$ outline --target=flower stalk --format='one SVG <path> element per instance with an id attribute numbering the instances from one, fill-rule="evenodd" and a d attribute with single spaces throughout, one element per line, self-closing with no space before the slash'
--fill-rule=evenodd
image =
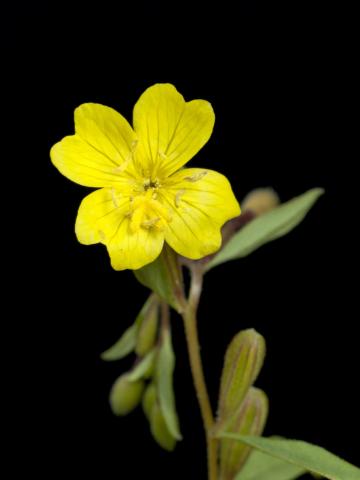
<path id="1" fill-rule="evenodd" d="M 203 273 L 199 265 L 193 267 L 191 271 L 191 286 L 187 306 L 183 315 L 184 324 L 190 363 L 193 380 L 201 412 L 206 436 L 208 463 L 208 480 L 218 480 L 218 440 L 212 436 L 212 430 L 214 426 L 214 418 L 207 389 L 200 352 L 200 348 L 197 327 L 197 311 L 202 290 L 203 277 Z"/>

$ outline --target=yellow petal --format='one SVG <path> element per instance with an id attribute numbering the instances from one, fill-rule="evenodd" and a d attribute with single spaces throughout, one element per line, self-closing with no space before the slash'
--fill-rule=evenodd
<path id="1" fill-rule="evenodd" d="M 116 233 L 119 226 L 130 209 L 130 201 L 128 196 L 122 196 L 114 190 L 106 188 L 98 190 L 85 197 L 80 206 L 75 226 L 75 231 L 79 242 L 86 245 L 109 242 Z"/>
<path id="2" fill-rule="evenodd" d="M 65 138 L 53 146 L 50 153 L 51 159 L 56 168 L 65 176 L 71 180 L 81 185 L 89 187 L 104 187 L 118 185 L 124 182 L 122 175 L 121 167 L 104 154 L 96 150 L 77 135 L 65 137 Z"/>
<path id="3" fill-rule="evenodd" d="M 136 144 L 135 134 L 128 123 L 121 115 L 111 108 L 95 104 L 85 104 L 75 109 L 75 125 L 76 135 L 66 137 L 51 148 L 51 158 L 53 163 L 63 175 L 75 182 L 88 187 L 104 187 L 122 183 L 121 175 L 132 159 L 132 155 Z"/>
<path id="4" fill-rule="evenodd" d="M 75 111 L 75 131 L 86 142 L 100 152 L 108 157 L 118 166 L 128 161 L 132 151 L 136 143 L 136 137 L 134 132 L 129 124 L 123 116 L 112 108 L 100 104 L 90 103 L 79 106 Z"/>
<path id="5" fill-rule="evenodd" d="M 164 232 L 154 228 L 145 228 L 141 227 L 134 233 L 130 227 L 130 198 L 112 189 L 101 189 L 90 194 L 82 201 L 77 217 L 75 229 L 78 240 L 84 244 L 102 243 L 106 245 L 111 259 L 111 263 L 114 269 L 118 270 L 131 269 L 136 270 L 156 259 L 162 250 L 164 239 Z"/>
<path id="6" fill-rule="evenodd" d="M 226 221 L 240 215 L 240 207 L 233 193 L 229 182 L 226 177 L 214 171 L 202 169 L 184 169 L 171 176 L 161 190 L 159 197 L 171 210 L 172 220 L 165 231 L 165 240 L 175 251 L 184 256 L 193 259 L 198 259 L 217 251 L 221 245 L 221 228 Z"/>
<path id="7" fill-rule="evenodd" d="M 120 225 L 116 234 L 107 246 L 111 261 L 112 267 L 116 270 L 122 270 L 127 269 L 136 270 L 154 261 L 160 255 L 164 242 L 164 232 L 155 228 L 139 228 L 134 232 L 130 225 L 130 219 L 126 216 Z"/>
<path id="8" fill-rule="evenodd" d="M 171 84 L 156 84 L 145 91 L 138 101 L 134 109 L 134 129 L 139 138 L 139 144 L 136 151 L 137 161 L 142 164 L 144 174 L 149 176 L 153 174 L 163 178 L 178 170 L 194 156 L 204 145 L 210 137 L 214 126 L 215 116 L 210 103 L 203 100 L 196 100 L 186 103 L 181 94 Z"/>

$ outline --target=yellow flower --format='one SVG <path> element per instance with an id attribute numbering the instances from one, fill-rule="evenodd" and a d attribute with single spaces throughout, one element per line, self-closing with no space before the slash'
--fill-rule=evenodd
<path id="1" fill-rule="evenodd" d="M 75 135 L 66 137 L 51 148 L 51 160 L 60 172 L 71 180 L 84 186 L 101 188 L 88 195 L 82 202 L 77 217 L 75 229 L 78 240 L 85 245 L 103 243 L 107 247 L 113 268 L 117 270 L 138 269 L 156 259 L 161 252 L 165 240 L 178 254 L 193 259 L 198 259 L 214 252 L 221 247 L 221 227 L 228 220 L 240 214 L 240 209 L 226 177 L 211 170 L 195 168 L 181 169 L 204 145 L 210 137 L 214 126 L 215 116 L 210 103 L 202 100 L 195 100 L 187 103 L 171 84 L 157 84 L 146 90 L 135 105 L 133 117 L 134 128 L 115 110 L 99 104 L 83 104 L 75 110 Z"/>

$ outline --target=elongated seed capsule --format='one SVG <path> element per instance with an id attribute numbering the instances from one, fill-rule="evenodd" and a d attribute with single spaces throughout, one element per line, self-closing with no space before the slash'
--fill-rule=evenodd
<path id="1" fill-rule="evenodd" d="M 251 387 L 243 402 L 242 406 L 238 413 L 229 425 L 228 430 L 234 433 L 238 433 L 244 435 L 261 435 L 265 425 L 268 414 L 268 400 L 266 394 L 261 390 Z M 222 439 L 220 443 L 220 480 L 233 480 L 244 465 L 251 451 L 251 448 L 237 441 L 226 439 Z"/>
<path id="2" fill-rule="evenodd" d="M 259 373 L 263 363 L 265 355 L 265 341 L 263 337 L 253 329 L 242 331 L 236 335 L 230 344 L 226 352 L 223 371 L 221 379 L 219 403 L 217 426 L 218 430 L 226 428 L 241 407 L 243 401 L 248 391 L 255 381 Z"/>

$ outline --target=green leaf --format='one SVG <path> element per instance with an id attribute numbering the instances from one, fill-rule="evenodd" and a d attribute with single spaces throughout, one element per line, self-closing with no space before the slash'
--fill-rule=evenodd
<path id="1" fill-rule="evenodd" d="M 173 387 L 173 374 L 175 366 L 175 356 L 172 347 L 170 329 L 166 327 L 163 331 L 162 341 L 157 359 L 156 376 L 158 397 L 160 406 L 164 419 L 169 431 L 174 438 L 178 440 L 182 439 L 179 427 L 179 423 L 175 403 L 175 397 Z"/>
<path id="2" fill-rule="evenodd" d="M 235 480 L 294 480 L 306 473 L 306 469 L 303 468 L 296 465 L 291 464 L 270 456 L 259 451 L 253 450 L 247 462 L 239 474 L 235 478 Z"/>
<path id="3" fill-rule="evenodd" d="M 114 361 L 119 360 L 123 358 L 129 354 L 135 349 L 137 338 L 138 331 L 140 326 L 144 319 L 149 309 L 152 305 L 156 296 L 151 295 L 145 303 L 138 315 L 133 325 L 127 329 L 118 341 L 114 345 L 104 352 L 101 355 L 102 360 L 109 361 Z"/>
<path id="4" fill-rule="evenodd" d="M 149 371 L 150 373 L 154 363 L 156 352 L 156 348 L 154 350 L 147 354 L 134 368 L 131 372 L 127 374 L 127 379 L 131 382 L 135 382 L 139 380 L 144 378 L 148 378 Z"/>
<path id="5" fill-rule="evenodd" d="M 134 273 L 139 282 L 159 295 L 159 297 L 180 313 L 183 311 L 184 307 L 182 303 L 183 297 L 183 285 L 181 269 L 179 267 L 177 254 L 167 246 L 165 246 L 160 256 L 153 262 L 138 270 L 134 271 Z"/>
<path id="6" fill-rule="evenodd" d="M 209 270 L 215 266 L 228 261 L 244 257 L 250 254 L 263 245 L 267 243 L 283 236 L 292 230 L 300 223 L 317 200 L 325 191 L 320 188 L 315 188 L 285 203 L 265 214 L 259 216 L 247 224 L 236 234 L 231 239 L 206 266 L 206 270 Z"/>
<path id="7" fill-rule="evenodd" d="M 308 471 L 321 475 L 331 480 L 360 480 L 360 469 L 343 460 L 321 447 L 307 443 L 302 441 L 248 436 L 230 433 L 222 433 L 218 435 L 221 438 L 226 438 L 238 440 L 260 451 L 278 459 L 299 467 L 303 468 Z"/>

